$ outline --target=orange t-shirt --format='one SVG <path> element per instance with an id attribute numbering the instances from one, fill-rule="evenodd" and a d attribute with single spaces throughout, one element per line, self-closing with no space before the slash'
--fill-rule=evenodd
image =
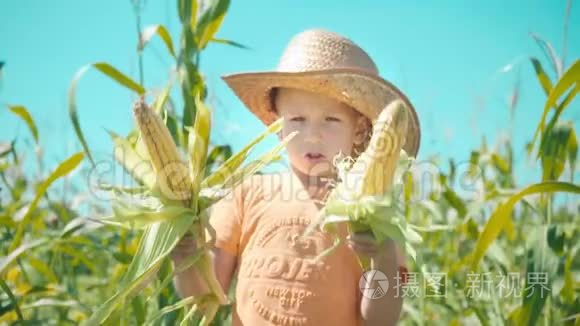
<path id="1" fill-rule="evenodd" d="M 331 254 L 317 262 L 313 259 L 320 253 L 333 245 L 333 235 L 316 230 L 312 235 L 304 239 L 299 238 L 319 211 L 297 178 L 288 172 L 263 175 L 256 175 L 247 179 L 230 194 L 212 207 L 210 223 L 215 230 L 215 246 L 237 257 L 237 282 L 235 291 L 236 299 L 232 325 L 341 325 L 350 326 L 362 324 L 359 309 L 361 297 L 359 282 L 362 272 L 354 252 L 344 243 Z"/>

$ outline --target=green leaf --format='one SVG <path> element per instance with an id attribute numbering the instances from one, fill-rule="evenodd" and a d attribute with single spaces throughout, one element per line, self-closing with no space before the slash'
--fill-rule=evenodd
<path id="1" fill-rule="evenodd" d="M 530 58 L 534 69 L 536 73 L 537 78 L 542 88 L 546 94 L 547 95 L 549 95 L 552 88 L 552 83 L 549 77 L 544 70 L 540 61 L 536 58 Z"/>
<path id="2" fill-rule="evenodd" d="M 564 99 L 561 102 L 555 110 L 555 112 L 550 119 L 548 123 L 542 131 L 542 135 L 541 136 L 542 138 L 551 131 L 559 121 L 559 119 L 564 109 L 571 103 L 574 98 L 576 94 L 575 92 L 568 92 Z"/>
<path id="3" fill-rule="evenodd" d="M 540 132 L 544 133 L 545 121 L 547 116 L 551 108 L 557 105 L 557 100 L 569 90 L 571 86 L 574 86 L 561 105 L 561 106 L 557 108 L 557 113 L 558 117 L 565 109 L 575 96 L 580 90 L 580 60 L 577 60 L 564 74 L 558 81 L 556 85 L 552 89 L 546 101 L 541 119 L 532 139 L 532 144 L 535 144 L 537 138 Z M 553 124 L 555 124 L 555 120 Z"/>
<path id="4" fill-rule="evenodd" d="M 188 144 L 189 148 L 189 156 L 190 172 L 194 189 L 194 193 L 196 194 L 198 190 L 205 173 L 205 166 L 210 138 L 211 122 L 211 114 L 209 109 L 197 96 L 195 99 L 197 109 L 193 131 L 190 131 Z M 192 204 L 195 205 L 196 198 Z"/>
<path id="5" fill-rule="evenodd" d="M 575 252 L 573 250 L 567 254 L 567 258 L 564 265 L 564 286 L 562 287 L 561 294 L 562 298 L 569 304 L 573 303 L 574 299 L 574 279 L 573 275 L 572 264 Z"/>
<path id="6" fill-rule="evenodd" d="M 76 308 L 80 308 L 85 309 L 80 303 L 74 300 L 59 300 L 48 298 L 42 298 L 30 304 L 24 305 L 22 306 L 22 310 L 39 308 L 42 307 L 59 307 Z"/>
<path id="7" fill-rule="evenodd" d="M 563 254 L 565 239 L 565 233 L 557 225 L 553 224 L 548 227 L 547 238 L 547 242 L 550 247 L 558 256 Z"/>
<path id="8" fill-rule="evenodd" d="M 188 24 L 196 19 L 197 9 L 197 1 L 193 0 L 178 0 L 178 15 L 181 23 L 184 24 Z M 192 25 L 192 30 L 194 29 Z"/>
<path id="9" fill-rule="evenodd" d="M 83 76 L 90 68 L 94 68 L 111 78 L 120 84 L 136 92 L 137 94 L 142 95 L 145 93 L 145 89 L 140 85 L 107 63 L 103 63 L 99 62 L 83 66 L 82 68 L 78 70 L 73 79 L 69 88 L 68 97 L 69 116 L 74 128 L 77 137 L 81 143 L 84 151 L 94 167 L 95 163 L 91 154 L 83 133 L 80 124 L 76 102 L 76 92 L 77 84 Z"/>
<path id="10" fill-rule="evenodd" d="M 574 155 L 573 159 L 575 160 L 575 154 L 570 152 L 574 150 L 576 139 L 573 127 L 571 123 L 564 124 L 560 124 L 550 130 L 549 135 L 547 132 L 542 139 L 540 147 L 541 153 L 542 168 L 543 172 L 542 177 L 542 181 L 553 180 L 557 180 L 562 174 L 564 170 L 566 161 Z"/>
<path id="11" fill-rule="evenodd" d="M 250 49 L 249 47 L 237 42 L 230 40 L 218 38 L 213 38 L 209 41 L 216 43 L 224 44 L 232 46 L 239 48 L 248 50 Z"/>
<path id="12" fill-rule="evenodd" d="M 29 224 L 33 213 L 49 187 L 56 180 L 67 175 L 75 169 L 80 164 L 84 157 L 84 152 L 80 152 L 73 155 L 64 161 L 60 163 L 58 167 L 50 174 L 48 178 L 41 182 L 37 189 L 36 193 L 25 214 L 19 223 L 11 245 L 9 251 L 15 250 L 21 244 L 25 229 Z"/>
<path id="13" fill-rule="evenodd" d="M 48 282 L 57 283 L 58 283 L 58 279 L 50 267 L 44 262 L 43 261 L 32 256 L 29 256 L 27 259 L 28 263 L 37 271 L 46 278 Z"/>
<path id="14" fill-rule="evenodd" d="M 10 143 L 0 142 L 0 158 L 1 158 L 11 153 L 13 148 L 13 143 Z M 1 169 L 0 171 L 2 171 Z"/>
<path id="15" fill-rule="evenodd" d="M 499 155 L 496 153 L 492 153 L 491 155 L 491 159 L 493 163 L 497 170 L 504 174 L 509 174 L 510 172 L 510 167 L 508 163 Z"/>
<path id="16" fill-rule="evenodd" d="M 198 8 L 198 1 L 196 0 L 185 0 L 189 2 L 190 2 L 190 6 L 191 8 L 190 13 L 191 11 L 190 18 L 190 28 L 192 31 L 195 30 L 197 24 Z"/>
<path id="17" fill-rule="evenodd" d="M 229 178 L 247 158 L 251 150 L 260 142 L 270 135 L 279 132 L 283 125 L 283 120 L 280 118 L 269 126 L 266 130 L 238 152 L 227 160 L 220 168 L 205 179 L 202 183 L 202 188 L 215 187 L 223 184 L 225 180 Z"/>
<path id="18" fill-rule="evenodd" d="M 115 252 L 111 255 L 120 263 L 129 265 L 133 258 L 133 256 L 127 253 L 121 252 Z"/>
<path id="19" fill-rule="evenodd" d="M 166 306 L 164 307 L 160 310 L 156 314 L 149 318 L 146 324 L 149 325 L 154 324 L 155 321 L 167 314 L 173 311 L 189 306 L 197 301 L 193 296 L 190 296 L 179 301 L 172 305 Z"/>
<path id="20" fill-rule="evenodd" d="M 264 167 L 279 158 L 279 154 L 294 137 L 296 136 L 297 132 L 293 132 L 282 140 L 279 144 L 256 160 L 251 162 L 246 166 L 233 172 L 230 177 L 224 180 L 224 186 L 227 188 L 233 188 L 238 184 L 244 179 L 251 176 L 259 171 Z"/>
<path id="21" fill-rule="evenodd" d="M 144 29 L 141 34 L 141 39 L 138 46 L 138 51 L 142 51 L 154 35 L 158 35 L 162 40 L 165 44 L 170 54 L 175 58 L 175 53 L 172 38 L 167 30 L 164 26 L 159 24 L 160 25 L 155 25 L 149 26 Z"/>
<path id="22" fill-rule="evenodd" d="M 71 246 L 66 245 L 62 245 L 57 247 L 56 251 L 58 251 L 66 254 L 73 258 L 73 267 L 77 262 L 81 263 L 87 267 L 93 273 L 97 273 L 97 266 L 88 258 L 86 253 L 81 251 Z"/>
<path id="23" fill-rule="evenodd" d="M 570 168 L 571 171 L 574 172 L 576 169 L 576 163 L 578 152 L 578 142 L 576 134 L 574 129 L 572 127 L 571 131 L 567 146 L 568 156 L 568 160 Z M 572 178 L 574 174 L 574 173 L 572 173 Z"/>
<path id="24" fill-rule="evenodd" d="M 166 103 L 169 98 L 169 94 L 171 90 L 172 86 L 171 82 L 170 84 L 166 86 L 160 94 L 156 97 L 155 101 L 152 106 L 152 110 L 157 114 L 163 117 L 163 113 L 164 109 Z"/>
<path id="25" fill-rule="evenodd" d="M 215 35 L 219 29 L 221 25 L 229 6 L 230 2 L 229 0 L 213 0 L 211 6 L 202 14 L 200 19 L 195 29 L 196 35 L 200 49 L 204 49 L 208 43 Z"/>
<path id="26" fill-rule="evenodd" d="M 19 321 L 23 321 L 23 316 L 21 311 L 17 300 L 12 292 L 9 287 L 1 277 L 0 280 L 0 287 L 7 295 L 11 302 L 12 306 L 13 306 L 16 313 Z"/>
<path id="27" fill-rule="evenodd" d="M 206 173 L 208 176 L 213 169 L 213 165 L 219 162 L 224 162 L 228 160 L 232 155 L 232 151 L 231 146 L 227 145 L 220 145 L 212 148 L 208 155 L 206 163 Z"/>
<path id="28" fill-rule="evenodd" d="M 4 277 L 4 274 L 11 263 L 12 263 L 25 252 L 45 244 L 48 242 L 46 239 L 39 239 L 41 240 L 36 240 L 29 243 L 23 244 L 14 250 L 13 250 L 6 256 L 0 259 L 0 275 L 0 279 Z"/>
<path id="29" fill-rule="evenodd" d="M 28 110 L 23 106 L 19 105 L 12 105 L 8 107 L 10 111 L 20 117 L 27 125 L 36 143 L 38 144 L 39 140 L 38 130 L 34 121 Z"/>
<path id="30" fill-rule="evenodd" d="M 533 231 L 530 238 L 531 242 L 527 252 L 526 280 L 522 295 L 522 304 L 521 309 L 518 315 L 518 325 L 536 325 L 548 298 L 552 296 L 552 283 L 558 264 L 558 260 L 551 251 L 547 250 L 545 243 L 545 236 L 547 227 L 540 227 Z"/>
<path id="31" fill-rule="evenodd" d="M 146 315 L 147 306 L 146 304 L 140 296 L 136 296 L 131 302 L 131 305 L 133 309 L 133 314 L 135 318 L 137 325 L 143 325 L 145 321 Z"/>
<path id="32" fill-rule="evenodd" d="M 195 213 L 191 209 L 180 206 L 168 206 L 164 205 L 156 208 L 148 208 L 144 206 L 133 206 L 130 204 L 125 204 L 122 200 L 113 205 L 113 209 L 114 215 L 103 220 L 107 221 L 111 221 L 126 224 L 137 227 L 144 227 L 154 223 L 171 221 L 185 214 L 191 214 Z"/>
<path id="33" fill-rule="evenodd" d="M 528 195 L 539 193 L 565 192 L 576 193 L 580 193 L 580 187 L 571 183 L 559 182 L 542 182 L 544 183 L 534 184 L 527 187 L 512 196 L 505 202 L 501 204 L 494 210 L 479 237 L 474 250 L 471 263 L 471 268 L 475 270 L 481 259 L 491 244 L 499 235 L 511 219 L 511 213 L 516 203 L 524 197 Z"/>
<path id="34" fill-rule="evenodd" d="M 86 322 L 86 325 L 99 325 L 110 316 L 113 311 L 122 306 L 122 302 L 130 297 L 149 283 L 163 261 L 173 249 L 178 242 L 189 229 L 193 221 L 194 216 L 186 214 L 167 222 L 161 222 L 150 225 L 145 230 L 139 242 L 138 248 L 134 258 L 120 282 L 117 292 L 97 309 Z"/>
<path id="35" fill-rule="evenodd" d="M 150 161 L 140 156 L 133 147 L 129 141 L 117 134 L 109 130 L 108 132 L 114 144 L 114 157 L 135 180 L 145 186 L 150 190 L 154 189 L 156 182 L 156 175 L 150 162 Z"/>
<path id="36" fill-rule="evenodd" d="M 447 186 L 446 189 L 443 193 L 443 197 L 448 201 L 451 206 L 457 210 L 459 216 L 462 218 L 467 214 L 467 209 L 464 202 L 463 201 L 457 194 L 457 193 Z"/>
<path id="37" fill-rule="evenodd" d="M 536 33 L 529 33 L 544 53 L 550 62 L 556 74 L 559 78 L 562 74 L 563 67 L 562 60 L 558 56 L 555 50 L 551 44 L 547 41 L 542 38 Z"/>

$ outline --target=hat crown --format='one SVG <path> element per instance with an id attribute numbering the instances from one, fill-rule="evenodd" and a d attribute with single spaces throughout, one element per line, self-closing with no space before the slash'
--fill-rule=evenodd
<path id="1" fill-rule="evenodd" d="M 300 33 L 294 36 L 288 44 L 278 64 L 277 71 L 282 72 L 297 72 L 314 71 L 345 68 L 362 70 L 374 74 L 378 75 L 378 70 L 375 64 L 368 54 L 352 41 L 345 37 L 336 33 L 319 29 L 312 29 Z"/>

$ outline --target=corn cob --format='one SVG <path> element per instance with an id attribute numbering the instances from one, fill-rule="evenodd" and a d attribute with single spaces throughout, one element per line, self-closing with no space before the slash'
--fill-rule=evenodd
<path id="1" fill-rule="evenodd" d="M 192 181 L 188 165 L 182 160 L 169 131 L 159 116 L 144 103 L 143 98 L 135 103 L 133 109 L 137 124 L 157 177 L 157 185 L 163 198 L 178 201 L 185 207 L 190 207 L 192 195 Z M 215 276 L 209 252 L 204 252 L 196 265 L 200 273 L 217 300 L 217 305 L 227 303 L 227 298 Z M 199 249 L 204 246 L 204 236 L 203 219 L 199 219 L 191 226 Z"/>
<path id="2" fill-rule="evenodd" d="M 181 201 L 185 207 L 189 207 L 192 195 L 192 185 L 189 173 L 188 166 L 181 157 L 169 131 L 160 117 L 141 99 L 134 104 L 133 109 L 134 115 L 143 140 L 157 177 L 157 186 L 163 197 L 171 201 Z"/>
<path id="3" fill-rule="evenodd" d="M 401 149 L 404 144 L 408 121 L 405 107 L 402 101 L 398 100 L 393 102 L 382 111 L 373 126 L 372 136 L 367 148 L 356 161 L 352 167 L 353 177 L 360 173 L 360 181 L 355 192 L 361 196 L 375 196 L 384 194 L 391 188 L 396 165 L 398 160 Z"/>

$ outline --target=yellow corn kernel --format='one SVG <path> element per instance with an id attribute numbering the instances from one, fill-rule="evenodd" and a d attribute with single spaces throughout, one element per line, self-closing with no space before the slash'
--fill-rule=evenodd
<path id="1" fill-rule="evenodd" d="M 402 146 L 404 145 L 408 122 L 407 110 L 404 103 L 400 100 L 396 100 L 388 105 L 380 114 L 373 126 L 373 130 L 369 145 L 356 161 L 351 170 L 361 178 L 357 185 L 356 193 L 360 196 L 371 196 L 382 195 L 390 189 L 393 181 L 393 177 Z"/>
<path id="2" fill-rule="evenodd" d="M 135 119 L 143 141 L 156 174 L 158 187 L 164 197 L 170 200 L 177 200 L 182 202 L 184 206 L 188 207 L 192 196 L 191 189 L 192 185 L 189 173 L 188 166 L 181 157 L 168 129 L 163 122 L 160 116 L 158 115 L 141 99 L 134 104 L 133 110 Z"/>

